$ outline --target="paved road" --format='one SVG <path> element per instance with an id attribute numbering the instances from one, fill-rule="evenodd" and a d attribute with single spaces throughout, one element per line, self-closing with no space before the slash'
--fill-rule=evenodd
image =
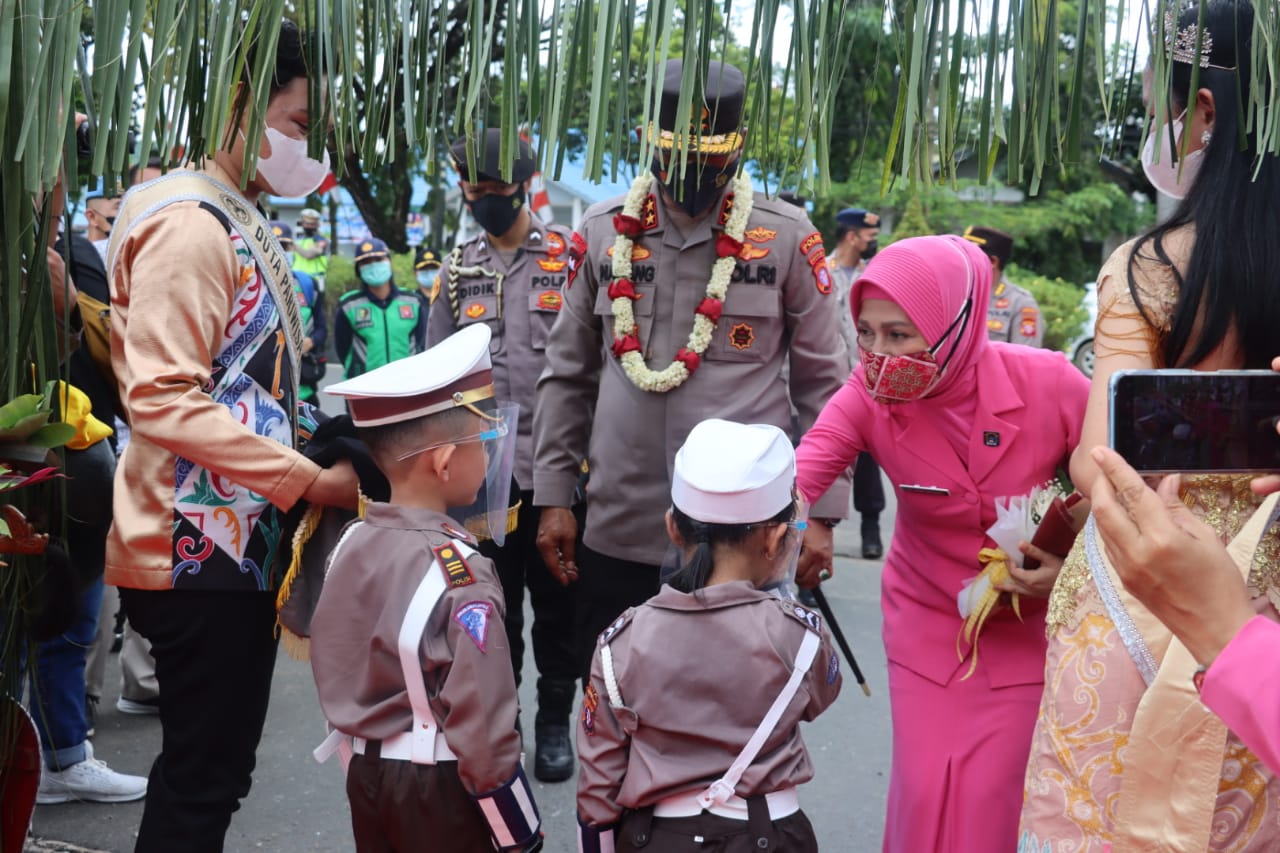
<path id="1" fill-rule="evenodd" d="M 844 853 L 879 851 L 890 761 L 891 731 L 878 601 L 879 563 L 852 558 L 859 544 L 856 521 L 838 528 L 836 576 L 823 587 L 872 687 L 872 698 L 864 697 L 846 667 L 846 684 L 840 699 L 823 717 L 805 727 L 804 736 L 816 767 L 816 778 L 801 789 L 802 804 L 816 828 L 822 849 Z M 226 845 L 227 852 L 274 851 L 281 853 L 346 853 L 353 849 L 341 772 L 337 764 L 317 765 L 309 753 L 325 733 L 308 666 L 279 653 L 271 705 L 250 796 L 233 819 Z M 80 803 L 37 807 L 34 835 L 46 841 L 30 850 L 131 852 L 142 810 L 141 803 L 110 805 Z M 117 770 L 145 775 L 161 744 L 157 718 L 122 715 L 114 707 L 119 668 L 112 660 L 97 725 L 95 753 Z M 536 784 L 535 793 L 546 826 L 548 853 L 575 852 L 575 781 L 552 785 Z M 533 685 L 537 676 L 529 664 L 523 678 L 522 706 L 535 708 Z M 884 522 L 886 534 L 892 527 L 892 493 Z M 532 728 L 532 709 L 524 721 L 526 732 Z"/>

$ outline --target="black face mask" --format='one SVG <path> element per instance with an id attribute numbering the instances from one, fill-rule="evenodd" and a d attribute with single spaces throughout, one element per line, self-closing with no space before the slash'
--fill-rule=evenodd
<path id="1" fill-rule="evenodd" d="M 313 236 L 317 233 L 318 227 L 313 227 L 303 226 L 302 230 L 305 235 L 309 236 Z"/>
<path id="2" fill-rule="evenodd" d="M 721 195 L 737 167 L 736 162 L 717 168 L 704 165 L 700 171 L 695 163 L 688 163 L 680 188 L 674 185 L 679 164 L 673 164 L 673 170 L 667 181 L 663 181 L 663 164 L 660 157 L 655 157 L 651 167 L 652 172 L 658 180 L 664 182 L 677 205 L 690 217 L 695 217 L 710 207 Z"/>
<path id="3" fill-rule="evenodd" d="M 872 259 L 878 252 L 878 240 L 872 239 L 861 253 L 861 260 L 868 261 Z"/>
<path id="4" fill-rule="evenodd" d="M 516 193 L 509 196 L 487 194 L 476 200 L 466 202 L 468 208 L 479 225 L 490 235 L 500 237 L 506 234 L 513 226 L 518 218 L 525 201 L 524 185 L 518 185 Z"/>

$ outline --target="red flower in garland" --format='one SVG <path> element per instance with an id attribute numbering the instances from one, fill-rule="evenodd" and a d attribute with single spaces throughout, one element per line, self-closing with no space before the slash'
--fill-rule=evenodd
<path id="1" fill-rule="evenodd" d="M 612 352 L 615 357 L 620 359 L 625 353 L 634 351 L 638 353 L 641 349 L 640 341 L 635 333 L 631 333 L 619 338 L 615 339 L 612 345 Z"/>
<path id="2" fill-rule="evenodd" d="M 632 280 L 624 278 L 611 281 L 608 287 L 608 296 L 611 301 L 620 298 L 627 298 L 634 301 L 640 299 L 641 295 L 637 293 Z"/>
<path id="3" fill-rule="evenodd" d="M 696 353 L 682 346 L 675 356 L 675 360 L 683 363 L 691 376 L 697 370 L 700 364 L 700 356 Z"/>
<path id="4" fill-rule="evenodd" d="M 721 258 L 728 257 L 736 257 L 740 255 L 743 249 L 743 244 L 740 240 L 735 239 L 726 233 L 721 233 L 717 239 L 716 244 L 716 248 L 717 256 Z"/>
<path id="5" fill-rule="evenodd" d="M 616 232 L 633 240 L 644 233 L 644 227 L 643 223 L 640 219 L 622 214 L 616 214 L 613 218 L 614 227 Z"/>
<path id="6" fill-rule="evenodd" d="M 705 297 L 695 310 L 695 313 L 703 315 L 712 323 L 717 323 L 721 316 L 723 308 L 723 304 L 721 300 L 710 297 Z"/>

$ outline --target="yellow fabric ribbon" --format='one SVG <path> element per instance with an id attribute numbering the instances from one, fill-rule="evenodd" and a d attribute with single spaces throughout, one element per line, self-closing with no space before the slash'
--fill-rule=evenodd
<path id="1" fill-rule="evenodd" d="M 975 673 L 978 661 L 978 639 L 986 620 L 997 607 L 1002 592 L 996 585 L 1007 584 L 1012 578 L 1008 568 L 1009 560 L 1008 556 L 1001 548 L 983 548 L 978 555 L 979 561 L 984 567 L 974 584 L 985 578 L 988 582 L 987 588 L 975 606 L 971 608 L 956 642 L 957 656 L 963 662 L 962 641 L 971 644 L 972 654 L 971 664 L 968 671 L 960 680 L 966 680 Z M 1021 621 L 1019 593 L 1011 593 L 1013 610 Z"/>
<path id="2" fill-rule="evenodd" d="M 65 444 L 72 450 L 84 450 L 113 434 L 113 428 L 94 416 L 91 410 L 91 401 L 83 391 L 63 381 L 58 381 L 58 392 L 61 405 L 62 421 L 76 428 L 75 436 Z"/>

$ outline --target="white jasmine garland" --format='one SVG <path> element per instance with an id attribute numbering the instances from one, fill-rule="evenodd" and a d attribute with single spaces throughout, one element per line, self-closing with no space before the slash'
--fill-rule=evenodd
<path id="1" fill-rule="evenodd" d="M 664 393 L 680 386 L 690 377 L 690 371 L 682 361 L 675 360 L 661 371 L 652 370 L 645 363 L 642 350 L 623 353 L 619 360 L 624 372 L 635 386 L 645 391 Z M 753 194 L 750 178 L 740 172 L 733 181 L 734 204 L 724 228 L 726 235 L 742 243 L 753 204 Z M 645 202 L 652 192 L 653 174 L 646 171 L 635 178 L 624 200 L 622 216 L 639 219 Z M 718 257 L 713 265 L 705 296 L 724 302 L 736 261 L 734 256 Z M 634 241 L 624 233 L 618 233 L 615 240 L 611 269 L 614 280 L 631 279 Z M 711 343 L 717 323 L 700 313 L 695 313 L 693 327 L 685 348 L 700 357 Z M 620 297 L 612 301 L 615 338 L 620 339 L 628 335 L 638 335 L 631 298 Z"/>

